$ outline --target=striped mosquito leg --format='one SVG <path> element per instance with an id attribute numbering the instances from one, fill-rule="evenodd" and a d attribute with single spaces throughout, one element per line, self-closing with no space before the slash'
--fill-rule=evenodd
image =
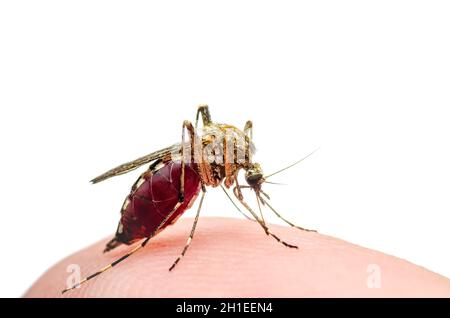
<path id="1" fill-rule="evenodd" d="M 202 194 L 198 209 L 194 221 L 189 238 L 188 238 L 186 243 L 180 255 L 174 262 L 169 269 L 169 271 L 172 271 L 178 263 L 184 256 L 190 245 L 193 239 L 195 231 L 198 221 L 200 212 L 203 202 L 205 194 L 205 192 L 202 192 Z"/>
<path id="2" fill-rule="evenodd" d="M 227 191 L 221 183 L 220 186 L 227 197 L 230 201 L 241 214 L 247 219 L 251 221 L 255 222 L 257 221 L 253 219 L 243 212 L 233 200 L 230 195 L 229 195 Z"/>
<path id="3" fill-rule="evenodd" d="M 182 131 L 181 156 L 182 165 L 182 169 L 180 177 L 180 190 L 179 197 L 180 201 L 184 201 L 184 186 L 186 158 L 185 150 L 186 146 L 185 141 L 185 130 L 187 129 L 189 132 L 191 144 L 190 151 L 194 151 L 193 147 L 192 146 L 194 143 L 195 130 L 191 123 L 186 120 L 183 122 Z M 190 154 L 190 158 L 192 158 L 192 154 Z"/>
<path id="4" fill-rule="evenodd" d="M 253 122 L 249 120 L 250 121 L 247 121 L 245 125 L 244 130 L 245 135 L 247 135 L 251 141 L 253 138 Z"/>
<path id="5" fill-rule="evenodd" d="M 244 133 L 246 137 L 246 139 L 245 137 L 247 143 L 251 143 L 253 139 L 253 122 L 249 120 L 249 121 L 246 122 L 244 129 Z M 252 152 L 249 145 L 245 150 L 246 154 L 247 157 L 248 155 L 248 159 L 251 163 L 252 159 Z"/>
<path id="6" fill-rule="evenodd" d="M 270 230 L 262 221 L 258 216 L 243 199 L 244 198 L 239 198 L 239 195 L 236 187 L 235 187 L 233 192 L 236 197 L 245 208 L 251 213 L 254 218 L 260 225 L 264 230 L 267 235 L 271 236 L 280 243 L 287 247 L 292 248 L 298 248 L 298 246 L 293 245 L 286 242 L 282 240 L 277 236 L 270 231 Z"/>
<path id="7" fill-rule="evenodd" d="M 292 227 L 296 228 L 303 231 L 310 232 L 317 232 L 316 230 L 312 230 L 308 229 L 298 226 L 287 220 L 278 213 L 269 203 L 262 198 L 260 197 L 261 202 L 269 207 L 274 213 L 274 214 L 286 223 Z"/>
<path id="8" fill-rule="evenodd" d="M 270 229 L 266 228 L 266 233 L 271 236 L 280 243 L 287 247 L 292 248 L 298 249 L 298 246 L 290 244 L 282 240 L 277 236 L 270 231 Z"/>
<path id="9" fill-rule="evenodd" d="M 63 290 L 62 293 L 63 294 L 80 286 L 99 275 L 108 270 L 112 268 L 123 261 L 136 252 L 145 246 L 151 238 L 153 238 L 158 231 L 177 210 L 181 206 L 182 202 L 178 202 L 172 210 L 164 219 L 156 229 L 152 232 L 150 236 L 145 239 L 142 243 L 138 245 L 129 252 L 123 256 L 106 266 L 102 268 L 98 271 L 93 274 L 88 276 L 82 280 L 78 283 L 71 287 Z"/>
<path id="10" fill-rule="evenodd" d="M 90 275 L 85 278 L 78 283 L 73 286 L 62 291 L 62 295 L 66 292 L 79 287 L 83 284 L 101 274 L 106 271 L 110 269 L 130 256 L 143 247 L 148 239 L 147 238 L 144 242 L 137 246 L 132 250 L 128 253 L 123 256 L 110 264 L 104 267 L 98 271 L 93 274 Z"/>
<path id="11" fill-rule="evenodd" d="M 212 123 L 211 115 L 210 114 L 208 105 L 202 104 L 204 105 L 199 105 L 198 108 L 196 116 L 195 128 L 199 127 L 198 126 L 199 116 L 201 113 L 203 124 L 203 126 L 206 126 Z"/>
<path id="12" fill-rule="evenodd" d="M 260 200 L 258 196 L 256 196 L 258 207 L 260 214 L 262 222 L 262 223 L 266 225 L 266 224 L 263 214 L 261 206 Z"/>

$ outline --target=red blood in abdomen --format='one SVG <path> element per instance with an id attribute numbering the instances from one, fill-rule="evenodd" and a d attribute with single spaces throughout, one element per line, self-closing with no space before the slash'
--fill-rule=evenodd
<path id="1" fill-rule="evenodd" d="M 171 161 L 158 170 L 147 176 L 144 181 L 134 192 L 129 195 L 129 203 L 123 212 L 121 219 L 122 233 L 119 228 L 115 238 L 120 242 L 129 244 L 139 239 L 150 236 L 173 209 L 179 201 L 181 169 L 181 162 L 175 162 Z M 181 216 L 184 211 L 191 207 L 197 197 L 201 187 L 200 178 L 195 169 L 194 164 L 186 164 L 185 168 L 184 201 L 177 210 L 159 230 L 159 231 L 172 224 Z"/>

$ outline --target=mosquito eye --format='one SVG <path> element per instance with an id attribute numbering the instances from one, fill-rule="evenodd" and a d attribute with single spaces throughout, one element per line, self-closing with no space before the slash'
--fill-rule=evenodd
<path id="1" fill-rule="evenodd" d="M 261 180 L 263 176 L 262 175 L 258 173 L 259 174 L 251 174 L 247 175 L 246 180 L 249 185 L 251 185 L 258 184 L 260 180 Z"/>

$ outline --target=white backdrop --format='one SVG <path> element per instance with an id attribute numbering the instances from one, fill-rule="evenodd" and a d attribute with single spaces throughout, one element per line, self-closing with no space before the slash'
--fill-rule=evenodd
<path id="1" fill-rule="evenodd" d="M 116 227 L 122 202 L 139 171 L 94 186 L 88 183 L 91 178 L 116 165 L 179 141 L 182 120 L 194 118 L 197 104 L 210 104 L 213 119 L 242 127 L 247 119 L 254 120 L 257 157 L 266 172 L 273 172 L 320 147 L 319 151 L 300 165 L 273 178 L 289 186 L 267 186 L 275 206 L 288 218 L 306 227 L 406 259 L 449 277 L 450 163 L 449 127 L 450 77 L 450 4 L 445 1 L 225 1 L 161 1 L 1 1 L 0 6 L 0 38 L 1 230 L 0 296 L 20 296 L 43 271 L 66 255 L 112 233 Z M 202 215 L 239 216 L 219 189 L 209 191 Z M 271 222 L 278 223 L 275 217 L 267 217 Z"/>

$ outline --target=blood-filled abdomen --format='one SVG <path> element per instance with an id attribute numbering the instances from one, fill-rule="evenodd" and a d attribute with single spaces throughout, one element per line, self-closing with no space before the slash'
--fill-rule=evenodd
<path id="1" fill-rule="evenodd" d="M 179 201 L 180 195 L 180 180 L 182 168 L 181 162 L 177 161 L 170 161 L 158 169 L 150 170 L 143 174 L 137 181 L 130 194 L 125 201 L 122 210 L 122 216 L 116 233 L 116 237 L 107 246 L 106 251 L 113 248 L 121 243 L 130 244 L 138 240 L 150 236 L 161 224 L 161 226 L 158 232 L 174 222 L 181 216 L 183 212 L 191 207 L 198 195 L 201 187 L 200 176 L 197 174 L 194 163 L 185 164 L 184 198 L 183 202 L 169 219 L 162 225 L 163 220 L 171 213 Z"/>

